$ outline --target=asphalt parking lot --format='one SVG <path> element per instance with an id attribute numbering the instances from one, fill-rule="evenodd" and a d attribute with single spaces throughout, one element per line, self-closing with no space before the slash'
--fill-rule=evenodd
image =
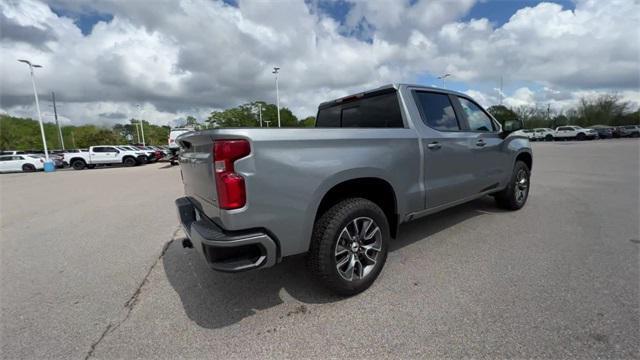
<path id="1" fill-rule="evenodd" d="M 1 358 L 8 359 L 26 358 L 103 359 L 128 358 L 307 358 L 311 357 L 402 358 L 536 358 L 638 358 L 640 353 L 639 169 L 640 143 L 636 140 L 608 140 L 588 142 L 535 143 L 531 194 L 527 206 L 519 212 L 502 212 L 489 197 L 402 226 L 399 238 L 393 243 L 384 272 L 370 290 L 348 299 L 331 296 L 307 274 L 302 257 L 291 258 L 270 269 L 239 274 L 212 273 L 194 251 L 181 247 L 173 202 L 183 192 L 178 167 L 157 164 L 129 168 L 0 175 L 1 234 L 0 239 Z"/>

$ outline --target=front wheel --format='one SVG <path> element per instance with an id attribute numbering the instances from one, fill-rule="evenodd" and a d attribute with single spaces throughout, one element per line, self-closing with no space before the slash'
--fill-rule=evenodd
<path id="1" fill-rule="evenodd" d="M 553 135 L 549 134 L 548 133 L 545 137 L 545 141 L 553 141 L 554 139 Z"/>
<path id="2" fill-rule="evenodd" d="M 137 163 L 137 161 L 132 157 L 128 157 L 123 160 L 124 167 L 131 167 L 136 165 Z"/>
<path id="3" fill-rule="evenodd" d="M 36 171 L 36 167 L 32 164 L 26 164 L 22 165 L 22 171 L 25 172 L 32 172 Z"/>
<path id="4" fill-rule="evenodd" d="M 308 259 L 310 269 L 326 286 L 337 294 L 349 296 L 357 294 L 365 290 L 373 283 L 380 273 L 386 261 L 390 236 L 388 221 L 383 211 L 374 203 L 364 198 L 350 198 L 342 201 L 327 210 L 315 223 Z"/>
<path id="5" fill-rule="evenodd" d="M 495 197 L 498 206 L 510 210 L 518 210 L 524 206 L 528 197 L 530 186 L 530 169 L 523 161 L 517 161 L 514 167 L 514 171 L 511 179 L 507 187 L 502 191 L 496 194 Z"/>

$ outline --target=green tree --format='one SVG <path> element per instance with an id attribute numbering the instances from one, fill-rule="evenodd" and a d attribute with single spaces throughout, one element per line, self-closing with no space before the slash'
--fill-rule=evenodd
<path id="1" fill-rule="evenodd" d="M 497 120 L 502 124 L 507 120 L 513 120 L 518 119 L 518 115 L 512 110 L 502 105 L 495 105 L 488 108 L 487 111 Z"/>
<path id="2" fill-rule="evenodd" d="M 299 121 L 299 126 L 304 127 L 314 127 L 315 125 L 315 120 L 316 120 L 314 116 L 309 116 Z"/>

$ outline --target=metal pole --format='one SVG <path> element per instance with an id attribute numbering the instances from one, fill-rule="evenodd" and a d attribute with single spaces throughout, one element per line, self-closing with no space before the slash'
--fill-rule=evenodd
<path id="1" fill-rule="evenodd" d="M 143 146 L 146 146 L 144 132 L 143 124 L 143 120 L 141 120 L 140 127 L 141 128 L 142 140 Z"/>
<path id="2" fill-rule="evenodd" d="M 263 127 L 262 121 L 262 117 L 261 104 L 258 104 L 259 110 L 259 121 L 260 127 Z"/>
<path id="3" fill-rule="evenodd" d="M 140 104 L 135 105 L 138 107 L 139 113 L 141 119 L 139 120 L 140 122 L 140 126 L 142 137 L 142 142 L 143 146 L 146 146 L 144 134 L 143 122 L 142 117 L 142 109 L 140 105 Z"/>
<path id="4" fill-rule="evenodd" d="M 30 72 L 35 99 L 39 122 L 41 133 L 43 144 L 45 155 L 45 160 L 49 163 L 49 157 L 44 130 L 42 118 L 40 109 L 39 102 L 34 75 L 33 66 L 29 63 Z"/>
<path id="5" fill-rule="evenodd" d="M 65 147 L 61 129 L 58 119 L 57 112 L 55 97 L 55 92 L 52 91 L 52 98 L 54 111 L 54 115 L 57 127 L 58 127 L 59 138 L 62 149 L 63 150 L 65 150 Z"/>
<path id="6" fill-rule="evenodd" d="M 138 126 L 138 124 L 139 123 L 135 122 L 133 124 L 135 127 L 137 135 L 137 143 L 140 143 L 140 134 Z"/>
<path id="7" fill-rule="evenodd" d="M 281 126 L 280 108 L 279 103 L 279 90 L 278 79 L 279 67 L 274 67 L 274 69 L 273 73 L 275 74 L 276 92 L 277 111 L 278 125 L 279 129 Z"/>

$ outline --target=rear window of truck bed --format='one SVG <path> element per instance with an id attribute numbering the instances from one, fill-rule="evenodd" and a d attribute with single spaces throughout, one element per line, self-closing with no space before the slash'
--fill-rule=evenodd
<path id="1" fill-rule="evenodd" d="M 324 106 L 319 109 L 316 121 L 316 127 L 370 128 L 378 128 L 382 127 L 391 128 L 399 128 L 404 127 L 401 114 L 397 95 L 395 90 L 370 95 L 366 95 L 361 98 L 348 99 L 342 102 Z"/>

